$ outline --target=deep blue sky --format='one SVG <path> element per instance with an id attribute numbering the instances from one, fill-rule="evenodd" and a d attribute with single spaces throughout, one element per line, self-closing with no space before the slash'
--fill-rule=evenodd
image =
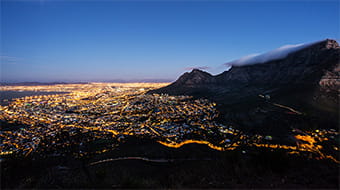
<path id="1" fill-rule="evenodd" d="M 209 71 L 214 73 L 224 70 L 222 64 L 249 54 L 265 52 L 283 45 L 317 41 L 327 38 L 339 39 L 339 1 L 248 1 L 160 1 L 100 1 L 59 1 L 55 0 L 1 1 L 1 80 L 9 82 L 28 81 L 96 81 L 120 79 L 124 80 L 145 79 L 167 79 L 174 80 L 189 67 L 212 67 Z"/>

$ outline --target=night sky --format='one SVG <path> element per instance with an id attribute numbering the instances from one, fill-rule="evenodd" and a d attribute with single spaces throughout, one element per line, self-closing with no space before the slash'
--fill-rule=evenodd
<path id="1" fill-rule="evenodd" d="M 13 82 L 34 81 L 45 82 L 100 81 L 162 79 L 173 81 L 183 73 L 194 67 L 200 67 L 211 73 L 216 74 L 226 69 L 224 63 L 255 53 L 263 53 L 287 44 L 307 43 L 328 38 L 339 40 L 339 1 L 309 1 L 305 0 L 297 1 L 227 1 L 219 0 L 211 1 L 163 1 L 159 0 L 149 1 L 118 1 L 114 0 L 100 1 L 85 1 L 75 0 L 71 1 L 51 0 L 6 1 L 1 0 L 1 82 Z"/>

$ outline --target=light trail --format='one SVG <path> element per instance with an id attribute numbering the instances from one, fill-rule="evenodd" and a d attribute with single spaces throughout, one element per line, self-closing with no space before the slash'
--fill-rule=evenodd
<path id="1" fill-rule="evenodd" d="M 302 113 L 290 107 L 275 103 L 271 103 L 274 105 L 282 108 L 287 109 L 299 115 L 302 115 Z"/>
<path id="2" fill-rule="evenodd" d="M 94 162 L 93 162 L 87 165 L 91 166 L 108 162 L 124 160 L 140 160 L 148 162 L 163 163 L 169 163 L 177 161 L 189 161 L 202 160 L 209 161 L 214 159 L 206 158 L 202 158 L 198 159 L 194 158 L 178 159 L 151 159 L 144 157 L 117 157 L 119 158 L 114 158 L 102 160 Z"/>
<path id="3" fill-rule="evenodd" d="M 165 146 L 172 148 L 179 148 L 186 144 L 204 144 L 208 146 L 213 149 L 220 151 L 230 150 L 234 150 L 238 145 L 235 143 L 233 144 L 229 147 L 222 147 L 216 146 L 209 142 L 210 141 L 196 140 L 186 140 L 179 143 L 173 143 L 175 142 L 169 143 L 161 141 L 156 141 L 159 143 Z"/>

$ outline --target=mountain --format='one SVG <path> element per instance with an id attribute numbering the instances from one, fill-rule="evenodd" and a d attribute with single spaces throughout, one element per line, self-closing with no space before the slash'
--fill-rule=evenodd
<path id="1" fill-rule="evenodd" d="M 338 114 L 340 79 L 340 46 L 335 40 L 327 39 L 306 46 L 302 46 L 295 51 L 289 53 L 285 56 L 278 59 L 274 59 L 248 65 L 239 66 L 233 65 L 230 70 L 214 76 L 206 72 L 196 69 L 193 70 L 189 73 L 185 73 L 181 76 L 173 83 L 165 87 L 147 92 L 150 93 L 163 93 L 173 95 L 190 95 L 198 98 L 202 97 L 210 99 L 217 102 L 225 115 L 231 115 L 226 119 L 234 119 L 235 114 L 253 114 L 254 110 L 262 109 L 263 102 L 259 96 L 264 95 L 271 97 L 271 101 L 291 106 L 304 112 L 319 117 L 323 116 L 332 117 L 333 122 L 337 122 Z"/>

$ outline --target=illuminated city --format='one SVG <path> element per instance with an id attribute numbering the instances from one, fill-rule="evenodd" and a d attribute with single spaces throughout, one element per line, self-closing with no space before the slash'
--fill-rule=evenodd
<path id="1" fill-rule="evenodd" d="M 281 144 L 273 143 L 275 139 L 270 134 L 266 136 L 256 135 L 250 136 L 226 123 L 222 124 L 216 121 L 219 113 L 216 109 L 216 104 L 205 99 L 194 99 L 189 96 L 171 96 L 163 94 L 145 94 L 149 90 L 167 85 L 162 83 L 91 83 L 87 84 L 72 84 L 44 86 L 2 86 L 1 91 L 30 91 L 67 92 L 69 93 L 58 94 L 27 96 L 15 99 L 6 106 L 0 106 L 1 120 L 21 127 L 17 130 L 6 129 L 1 131 L 1 143 L 0 148 L 2 157 L 15 157 L 63 155 L 71 155 L 75 157 L 80 157 L 103 153 L 115 149 L 130 136 L 152 139 L 165 146 L 177 148 L 189 143 L 204 144 L 213 149 L 220 151 L 231 151 L 239 147 L 261 147 L 269 149 L 280 149 L 287 150 L 287 154 L 294 154 L 309 155 L 316 159 L 329 159 L 334 162 L 339 163 L 334 155 L 338 154 L 339 147 L 334 143 L 327 143 L 339 137 L 339 133 L 334 129 L 327 130 L 323 129 L 312 131 L 303 131 L 293 128 L 291 132 L 291 144 Z M 95 148 L 88 148 L 97 141 L 105 142 Z M 332 145 L 331 150 L 324 150 L 324 146 L 329 146 Z"/>

